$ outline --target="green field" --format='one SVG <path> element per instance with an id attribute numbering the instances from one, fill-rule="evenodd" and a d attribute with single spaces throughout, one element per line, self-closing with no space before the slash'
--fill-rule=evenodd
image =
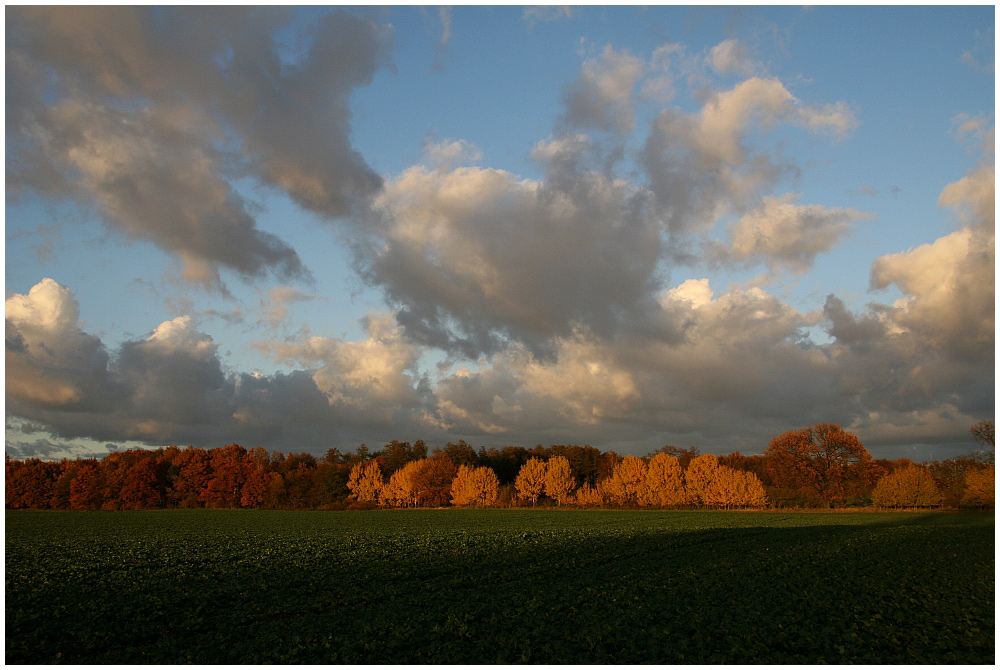
<path id="1" fill-rule="evenodd" d="M 191 510 L 99 513 L 6 512 L 6 663 L 12 663 L 645 663 L 994 663 L 994 515 L 988 514 L 910 513 L 815 514 L 548 510 L 405 510 L 343 513 Z"/>

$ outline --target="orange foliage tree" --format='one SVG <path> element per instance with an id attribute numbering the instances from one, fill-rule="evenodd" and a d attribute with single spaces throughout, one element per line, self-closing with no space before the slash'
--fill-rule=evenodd
<path id="1" fill-rule="evenodd" d="M 690 502 L 694 504 L 704 505 L 711 504 L 709 490 L 719 462 L 714 454 L 704 454 L 695 457 L 691 460 L 685 472 L 685 480 L 687 495 Z"/>
<path id="2" fill-rule="evenodd" d="M 639 494 L 645 483 L 647 471 L 647 465 L 643 460 L 634 456 L 626 456 L 615 468 L 610 478 L 603 481 L 603 492 L 615 503 L 619 505 L 635 504 Z"/>
<path id="3" fill-rule="evenodd" d="M 662 507 L 679 506 L 688 503 L 688 497 L 684 483 L 683 471 L 678 458 L 661 451 L 652 456 L 648 465 L 646 477 L 643 485 L 639 492 L 638 499 L 639 504 L 649 506 Z"/>
<path id="4" fill-rule="evenodd" d="M 531 499 L 533 507 L 537 500 L 545 491 L 546 479 L 546 463 L 539 458 L 530 458 L 521 468 L 514 482 L 516 492 L 521 499 Z"/>
<path id="5" fill-rule="evenodd" d="M 568 459 L 563 456 L 554 456 L 546 462 L 545 481 L 545 494 L 560 504 L 564 503 L 567 497 L 575 487 L 575 479 Z"/>
<path id="6" fill-rule="evenodd" d="M 24 508 L 47 508 L 53 493 L 53 486 L 56 478 L 54 464 L 47 463 L 36 458 L 31 458 L 24 461 L 17 461 L 7 460 L 5 471 L 5 490 L 6 506 L 13 509 Z"/>
<path id="7" fill-rule="evenodd" d="M 931 507 L 940 505 L 942 497 L 929 471 L 925 468 L 913 464 L 886 476 L 879 480 L 871 493 L 871 499 L 874 504 L 881 507 Z"/>
<path id="8" fill-rule="evenodd" d="M 462 464 L 458 469 L 456 476 L 452 484 L 452 503 L 457 506 L 467 506 L 471 505 L 485 507 L 495 505 L 499 490 L 499 480 L 496 475 L 491 469 L 484 467 L 473 468 Z"/>

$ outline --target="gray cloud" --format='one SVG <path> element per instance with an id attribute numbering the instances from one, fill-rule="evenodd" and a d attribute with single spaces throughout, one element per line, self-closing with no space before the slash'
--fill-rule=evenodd
<path id="1" fill-rule="evenodd" d="M 129 237 L 149 240 L 183 259 L 187 279 L 219 285 L 218 268 L 227 267 L 249 278 L 270 271 L 289 279 L 307 274 L 294 250 L 275 236 L 257 229 L 250 205 L 229 185 L 230 178 L 248 176 L 286 191 L 300 205 L 330 217 L 343 216 L 381 187 L 381 181 L 349 143 L 349 92 L 368 83 L 384 57 L 387 34 L 379 25 L 339 12 L 328 15 L 314 28 L 310 49 L 297 63 L 286 63 L 273 37 L 289 16 L 282 10 L 223 8 L 32 7 L 11 9 L 7 23 L 7 88 L 8 186 L 14 194 L 25 189 L 95 205 L 110 223 Z"/>
<path id="2" fill-rule="evenodd" d="M 567 334 L 577 321 L 606 334 L 639 308 L 655 287 L 660 240 L 657 224 L 648 215 L 645 194 L 627 183 L 592 172 L 579 171 L 571 178 L 565 173 L 574 163 L 568 159 L 565 165 L 555 165 L 545 181 L 522 180 L 509 173 L 493 169 L 463 168 L 432 170 L 422 166 L 412 167 L 388 185 L 376 204 L 375 236 L 367 247 L 359 249 L 360 269 L 371 283 L 382 288 L 398 312 L 397 318 L 415 340 L 474 358 L 481 353 L 495 353 L 513 338 L 540 353 L 554 335 Z"/>

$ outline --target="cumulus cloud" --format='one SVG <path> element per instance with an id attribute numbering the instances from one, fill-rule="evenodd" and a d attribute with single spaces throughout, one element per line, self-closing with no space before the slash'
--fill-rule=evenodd
<path id="1" fill-rule="evenodd" d="M 753 60 L 745 43 L 737 39 L 727 39 L 711 49 L 707 59 L 709 64 L 715 72 L 721 75 L 735 74 L 749 76 L 755 75 L 760 68 Z"/>
<path id="2" fill-rule="evenodd" d="M 904 441 L 918 435 L 947 434 L 959 425 L 970 426 L 977 416 L 990 416 L 994 410 L 995 278 L 994 188 L 991 165 L 982 165 L 969 175 L 944 187 L 938 204 L 957 209 L 965 226 L 928 244 L 875 259 L 871 268 L 871 286 L 875 291 L 894 286 L 904 295 L 891 305 L 873 303 L 859 317 L 851 313 L 836 296 L 829 296 L 823 312 L 835 341 L 829 349 L 841 372 L 838 383 L 844 391 L 855 395 L 866 411 L 859 413 L 856 424 L 888 439 Z"/>
<path id="3" fill-rule="evenodd" d="M 340 12 L 331 13 L 317 25 L 310 48 L 297 64 L 284 63 L 272 36 L 289 18 L 283 10 L 232 8 L 18 7 L 8 14 L 6 52 L 8 66 L 8 184 L 14 193 L 27 189 L 96 206 L 107 221 L 130 238 L 148 240 L 183 259 L 186 279 L 219 285 L 218 268 L 230 268 L 249 278 L 270 271 L 286 279 L 306 274 L 297 253 L 282 240 L 257 228 L 250 205 L 229 185 L 232 178 L 248 176 L 285 191 L 299 205 L 327 216 L 342 216 L 377 191 L 382 182 L 349 143 L 349 95 L 354 88 L 368 83 L 382 60 L 387 36 L 385 28 Z"/>
<path id="4" fill-rule="evenodd" d="M 261 345 L 281 361 L 296 362 L 306 368 L 272 375 L 227 372 L 222 365 L 217 344 L 186 315 L 163 322 L 144 338 L 128 341 L 111 353 L 97 337 L 81 330 L 78 305 L 69 288 L 47 278 L 24 295 L 16 294 L 6 301 L 7 412 L 60 438 L 212 446 L 235 441 L 256 445 L 266 441 L 270 448 L 318 447 L 332 439 L 364 439 L 374 433 L 390 440 L 401 427 L 424 425 L 426 382 L 415 368 L 420 349 L 403 341 L 391 315 L 372 316 L 365 322 L 369 337 L 357 343 L 315 337 Z"/>
<path id="5" fill-rule="evenodd" d="M 656 223 L 645 214 L 643 194 L 626 182 L 587 171 L 565 181 L 555 177 L 543 181 L 519 179 L 506 171 L 465 167 L 443 172 L 416 165 L 388 184 L 376 204 L 378 237 L 361 253 L 362 270 L 370 282 L 382 288 L 398 311 L 397 318 L 415 340 L 475 359 L 482 353 L 495 353 L 511 339 L 526 343 L 537 352 L 555 335 L 568 334 L 576 321 L 602 332 L 609 332 L 625 313 L 638 309 L 655 282 L 654 273 L 659 257 L 659 235 Z M 538 151 L 558 154 L 556 147 Z"/>
<path id="6" fill-rule="evenodd" d="M 584 62 L 578 78 L 568 86 L 564 93 L 565 113 L 562 120 L 566 127 L 620 133 L 628 133 L 634 129 L 634 89 L 645 70 L 645 63 L 639 58 L 625 51 L 616 51 L 607 45 L 599 55 Z"/>
<path id="7" fill-rule="evenodd" d="M 473 372 L 464 369 L 442 379 L 434 388 L 438 404 L 435 415 L 449 431 L 502 436 L 513 443 L 544 439 L 563 440 L 582 434 L 592 442 L 606 444 L 631 441 L 651 446 L 664 441 L 713 440 L 718 448 L 760 450 L 762 437 L 788 424 L 823 416 L 851 417 L 834 407 L 828 358 L 816 348 L 801 344 L 802 328 L 813 321 L 759 289 L 738 290 L 715 297 L 707 280 L 690 280 L 660 295 L 661 308 L 684 326 L 684 338 L 662 337 L 654 331 L 640 334 L 624 332 L 603 339 L 582 328 L 560 339 L 553 359 L 541 361 L 523 347 L 511 346 L 495 359 L 490 367 Z"/>
<path id="8" fill-rule="evenodd" d="M 5 343 L 6 389 L 8 408 L 22 402 L 74 411 L 86 409 L 114 395 L 114 387 L 107 371 L 108 357 L 99 339 L 82 331 L 78 326 L 79 306 L 69 289 L 50 279 L 45 279 L 31 289 L 27 295 L 16 294 L 5 300 Z"/>
<path id="9" fill-rule="evenodd" d="M 351 417 L 353 421 L 363 420 L 368 423 L 390 423 L 397 411 L 404 412 L 420 403 L 421 376 L 417 366 L 422 350 L 404 339 L 402 331 L 391 314 L 369 315 L 363 322 L 368 338 L 358 342 L 345 342 L 338 339 L 310 336 L 283 342 L 264 342 L 258 347 L 271 354 L 279 363 L 302 365 L 311 370 L 314 384 L 326 397 L 329 405 L 338 416 Z"/>
<path id="10" fill-rule="evenodd" d="M 800 275 L 810 269 L 816 256 L 835 247 L 850 231 L 851 223 L 867 215 L 856 210 L 841 208 L 829 208 L 819 205 L 796 205 L 797 195 L 786 194 L 780 197 L 764 196 L 760 206 L 741 217 L 730 229 L 729 245 L 715 247 L 718 257 L 724 261 L 742 262 L 748 266 L 761 262 L 765 263 L 773 277 L 785 271 Z"/>
<path id="11" fill-rule="evenodd" d="M 640 157 L 650 181 L 650 186 L 672 236 L 680 237 L 708 228 L 725 212 L 746 210 L 757 206 L 760 193 L 768 190 L 780 176 L 793 169 L 793 165 L 777 163 L 767 154 L 758 152 L 747 143 L 749 135 L 763 133 L 780 123 L 802 126 L 813 132 L 828 131 L 838 134 L 847 132 L 857 124 L 852 112 L 844 103 L 821 106 L 806 105 L 793 96 L 778 79 L 752 77 L 729 89 L 711 94 L 698 113 L 688 114 L 669 108 L 662 111 L 654 123 Z"/>

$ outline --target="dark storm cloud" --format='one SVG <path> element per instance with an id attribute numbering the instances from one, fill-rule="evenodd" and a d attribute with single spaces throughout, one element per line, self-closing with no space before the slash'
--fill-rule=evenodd
<path id="1" fill-rule="evenodd" d="M 218 285 L 218 267 L 230 268 L 249 278 L 270 271 L 287 278 L 306 275 L 296 252 L 280 239 L 257 228 L 251 208 L 229 183 L 231 178 L 248 176 L 286 191 L 298 204 L 329 217 L 343 216 L 380 189 L 381 181 L 349 143 L 349 95 L 354 88 L 367 84 L 384 58 L 388 32 L 372 23 L 337 11 L 326 16 L 311 31 L 308 51 L 294 62 L 287 62 L 274 36 L 291 15 L 284 10 L 232 8 L 12 7 L 6 22 L 8 187 L 14 193 L 28 189 L 45 196 L 68 198 L 97 207 L 108 221 L 130 237 L 150 240 L 184 259 L 186 278 Z"/>

